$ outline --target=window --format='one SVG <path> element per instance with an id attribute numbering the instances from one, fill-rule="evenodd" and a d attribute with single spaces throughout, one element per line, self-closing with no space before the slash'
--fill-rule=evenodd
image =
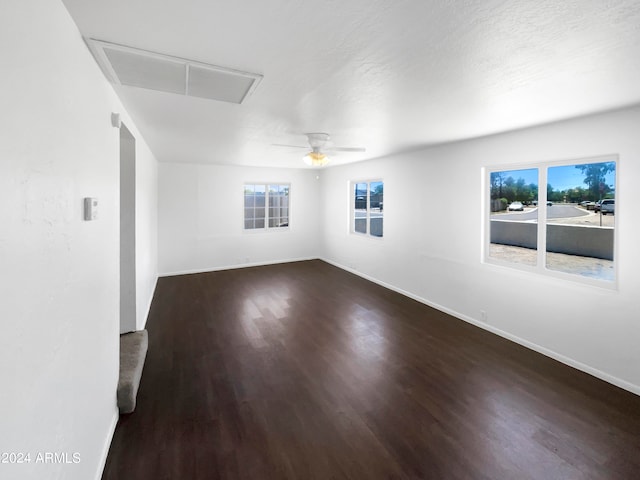
<path id="1" fill-rule="evenodd" d="M 352 232 L 379 237 L 383 237 L 383 205 L 384 185 L 382 180 L 366 182 L 352 182 L 353 203 Z"/>
<path id="2" fill-rule="evenodd" d="M 495 171 L 490 173 L 490 219 L 489 226 L 490 234 L 489 257 L 530 265 L 536 265 L 537 259 L 537 234 L 538 211 L 537 207 L 538 191 L 538 168 L 517 170 Z"/>
<path id="3" fill-rule="evenodd" d="M 615 218 L 616 158 L 608 157 L 569 163 L 554 163 L 533 165 L 527 168 L 510 170 L 488 169 L 489 198 L 487 235 L 485 253 L 485 260 L 501 263 L 518 264 L 543 272 L 559 272 L 607 282 L 615 281 L 614 246 Z M 538 185 L 546 185 L 546 189 L 539 189 Z"/>
<path id="4" fill-rule="evenodd" d="M 613 281 L 614 277 L 614 249 L 615 215 L 614 210 L 616 161 L 556 166 L 548 168 L 547 181 L 547 203 L 552 206 L 548 208 L 546 223 L 546 267 L 552 270 L 583 275 Z"/>
<path id="5" fill-rule="evenodd" d="M 244 184 L 244 228 L 247 230 L 260 229 L 283 228 L 289 226 L 289 196 L 290 186 L 285 184 Z"/>

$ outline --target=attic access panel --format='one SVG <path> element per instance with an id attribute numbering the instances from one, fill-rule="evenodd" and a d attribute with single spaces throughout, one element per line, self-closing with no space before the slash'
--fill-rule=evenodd
<path id="1" fill-rule="evenodd" d="M 239 71 L 177 57 L 169 56 L 94 39 L 86 39 L 86 42 L 105 75 L 112 83 L 170 93 L 240 104 L 254 91 L 262 78 L 262 75 Z"/>

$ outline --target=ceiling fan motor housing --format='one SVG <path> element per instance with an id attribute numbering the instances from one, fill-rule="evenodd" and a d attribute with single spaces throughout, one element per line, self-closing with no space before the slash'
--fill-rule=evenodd
<path id="1" fill-rule="evenodd" d="M 314 150 L 323 148 L 329 139 L 330 139 L 329 134 L 325 133 L 307 133 L 308 140 L 310 145 Z"/>

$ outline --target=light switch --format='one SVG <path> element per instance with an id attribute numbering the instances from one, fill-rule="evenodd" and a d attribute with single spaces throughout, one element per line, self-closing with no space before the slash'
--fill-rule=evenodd
<path id="1" fill-rule="evenodd" d="M 96 220 L 98 216 L 98 199 L 91 197 L 85 197 L 84 200 L 84 220 L 89 221 Z"/>

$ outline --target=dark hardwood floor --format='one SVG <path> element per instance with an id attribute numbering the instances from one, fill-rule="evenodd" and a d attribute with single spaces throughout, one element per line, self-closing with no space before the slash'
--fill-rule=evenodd
<path id="1" fill-rule="evenodd" d="M 105 469 L 104 480 L 228 479 L 640 479 L 640 397 L 620 389 L 320 261 L 311 261 L 159 279 L 148 323 L 149 349 L 135 413 L 120 417 Z"/>

